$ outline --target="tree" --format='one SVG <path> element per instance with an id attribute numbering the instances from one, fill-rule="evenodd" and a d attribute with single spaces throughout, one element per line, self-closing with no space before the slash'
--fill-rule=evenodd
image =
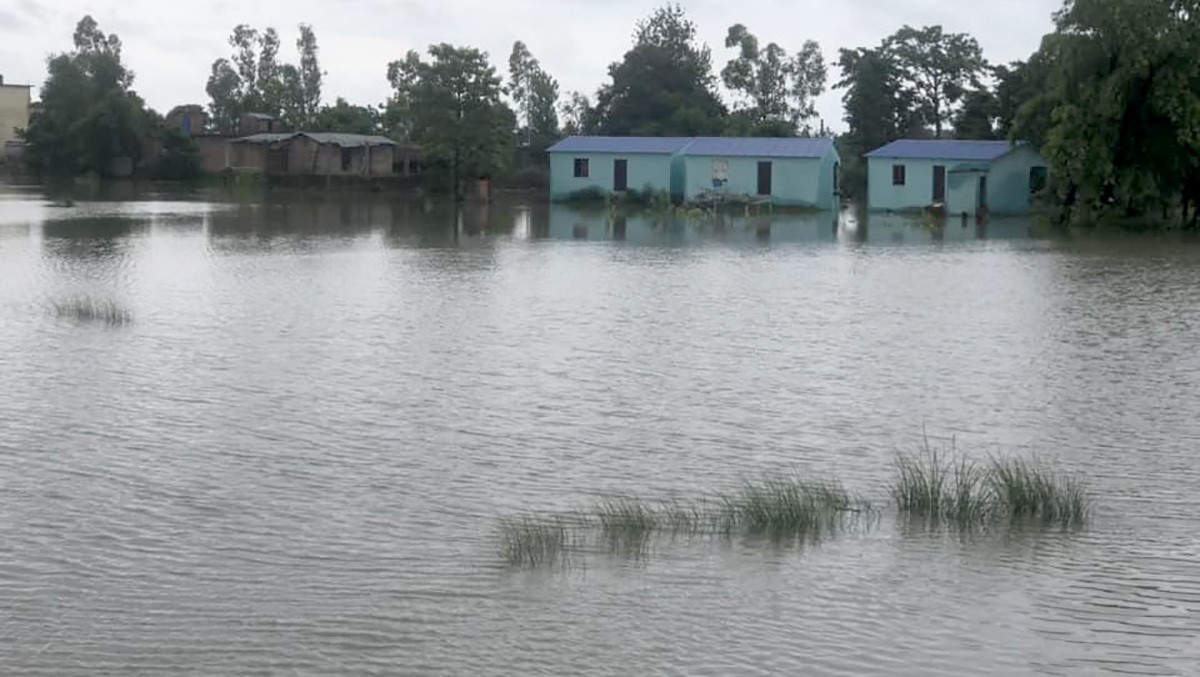
<path id="1" fill-rule="evenodd" d="M 515 104 L 521 135 L 530 152 L 537 156 L 556 139 L 559 133 L 557 109 L 558 83 L 542 69 L 537 59 L 533 57 L 523 42 L 517 41 L 513 46 L 509 62 L 509 82 L 507 91 Z"/>
<path id="2" fill-rule="evenodd" d="M 754 135 L 755 127 L 766 126 L 783 136 L 793 136 L 802 124 L 807 131 L 812 131 L 806 122 L 815 116 L 814 99 L 824 91 L 827 72 L 818 44 L 811 40 L 806 42 L 801 51 L 791 58 L 781 46 L 773 42 L 761 49 L 757 38 L 742 24 L 735 24 L 728 29 L 725 46 L 739 49 L 738 56 L 728 62 L 722 72 L 722 80 L 729 89 L 740 95 L 741 102 L 734 113 L 746 118 L 749 124 L 749 133 Z"/>
<path id="3" fill-rule="evenodd" d="M 839 151 L 843 161 L 842 191 L 853 196 L 863 196 L 866 188 L 866 167 L 861 155 L 896 139 L 910 135 L 916 125 L 909 96 L 901 84 L 899 69 L 891 53 L 882 49 L 840 49 L 839 64 L 842 79 L 833 86 L 845 90 L 843 96 L 844 118 L 849 130 L 838 139 Z"/>
<path id="4" fill-rule="evenodd" d="M 906 25 L 895 34 L 885 40 L 882 49 L 892 55 L 899 69 L 901 78 L 925 124 L 933 125 L 935 137 L 940 138 L 945 124 L 951 119 L 954 107 L 964 96 L 969 86 L 982 87 L 980 76 L 987 66 L 977 40 L 965 34 L 944 33 L 942 26 L 929 26 L 918 29 Z"/>
<path id="5" fill-rule="evenodd" d="M 971 90 L 964 96 L 962 105 L 954 120 L 955 137 L 959 139 L 982 140 L 992 140 L 997 138 L 996 123 L 998 116 L 998 99 L 989 89 L 981 88 Z"/>
<path id="6" fill-rule="evenodd" d="M 592 107 L 590 102 L 586 95 L 577 91 L 573 91 L 568 95 L 566 100 L 561 107 L 561 112 L 563 123 L 563 133 L 570 135 L 578 135 L 590 133 L 591 129 Z"/>
<path id="7" fill-rule="evenodd" d="M 52 56 L 48 62 L 48 76 L 40 92 L 42 105 L 22 134 L 28 145 L 24 157 L 35 170 L 54 176 L 68 177 L 88 173 L 106 176 L 112 172 L 113 160 L 128 157 L 136 165 L 142 157 L 143 142 L 151 132 L 152 122 L 141 98 L 131 90 L 134 74 L 125 67 L 121 59 L 121 42 L 116 34 L 104 34 L 91 16 L 85 16 L 77 24 L 73 39 L 74 51 Z"/>
<path id="8" fill-rule="evenodd" d="M 434 169 L 434 175 L 459 198 L 464 196 L 468 179 L 493 175 L 505 169 L 513 154 L 515 115 L 501 100 L 501 81 L 485 52 L 473 48 L 440 44 L 429 47 L 429 61 L 424 61 L 416 51 L 410 51 L 404 60 L 389 63 L 388 78 L 395 91 L 394 104 L 405 111 L 412 139 L 422 145 L 423 164 Z"/>
<path id="9" fill-rule="evenodd" d="M 1150 215 L 1166 219 L 1176 208 L 1187 226 L 1197 226 L 1195 205 L 1200 198 L 1200 20 L 1200 5 L 1193 0 L 1069 0 L 1055 17 L 1056 31 L 1046 38 L 1020 79 L 1013 76 L 1017 85 L 1039 83 L 1042 91 L 1019 105 L 1013 132 L 1043 132 L 1043 151 L 1051 161 L 1065 209 L 1064 218 L 1090 220 L 1105 213 L 1142 219 Z"/>
<path id="10" fill-rule="evenodd" d="M 377 110 L 367 106 L 352 105 L 344 99 L 339 97 L 334 106 L 328 106 L 324 108 L 317 114 L 311 127 L 314 131 L 323 132 L 335 132 L 371 135 L 380 133 L 380 115 Z"/>
<path id="11" fill-rule="evenodd" d="M 194 140 L 180 130 L 171 128 L 165 131 L 162 138 L 162 151 L 158 161 L 157 174 L 158 178 L 166 180 L 193 180 L 199 178 L 201 174 L 201 160 L 199 150 Z"/>
<path id="12" fill-rule="evenodd" d="M 217 59 L 212 65 L 206 90 L 210 97 L 210 113 L 217 129 L 230 130 L 236 128 L 241 114 L 249 112 L 266 113 L 283 119 L 293 127 L 301 128 L 312 124 L 320 106 L 322 72 L 319 66 L 316 36 L 309 25 L 300 24 L 300 36 L 296 43 L 301 57 L 299 66 L 278 62 L 280 39 L 273 27 L 261 32 L 243 24 L 235 27 L 228 42 L 235 50 L 230 59 Z"/>
<path id="13" fill-rule="evenodd" d="M 715 91 L 715 79 L 711 70 L 711 54 L 709 48 L 698 42 L 696 28 L 679 5 L 666 5 L 637 24 L 633 46 L 620 61 L 609 66 L 610 83 L 601 88 L 589 117 L 595 132 L 609 135 L 684 136 L 720 133 L 724 125 L 725 109 Z"/>

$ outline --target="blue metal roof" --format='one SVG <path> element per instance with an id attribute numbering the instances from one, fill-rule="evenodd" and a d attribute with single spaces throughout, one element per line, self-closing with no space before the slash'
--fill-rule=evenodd
<path id="1" fill-rule="evenodd" d="M 865 155 L 869 158 L 928 159 L 971 161 L 982 161 L 989 162 L 1004 155 L 1016 147 L 1008 141 L 927 140 L 905 140 L 894 141 Z"/>
<path id="2" fill-rule="evenodd" d="M 694 156 L 748 157 L 804 158 L 821 158 L 835 145 L 832 138 L 786 138 L 698 137 L 684 148 L 683 155 Z"/>
<path id="3" fill-rule="evenodd" d="M 673 154 L 679 151 L 693 139 L 689 137 L 620 137 L 598 136 L 571 136 L 550 147 L 547 152 L 578 153 L 651 154 Z"/>

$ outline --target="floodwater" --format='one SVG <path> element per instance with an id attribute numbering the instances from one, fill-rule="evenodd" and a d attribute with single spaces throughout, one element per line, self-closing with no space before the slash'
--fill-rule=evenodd
<path id="1" fill-rule="evenodd" d="M 278 198 L 259 203 L 151 195 L 135 202 L 81 201 L 66 207 L 11 189 L 0 195 L 0 673 L 9 674 L 751 675 L 1198 674 L 1200 649 L 1200 244 L 1177 237 L 1038 238 L 1025 220 L 930 227 L 895 217 L 787 215 L 691 225 L 512 202 L 464 212 L 378 198 Z M 972 454 L 1029 454 L 1087 477 L 1096 493 L 1096 517 L 1081 533 L 1049 529 L 964 535 L 902 526 L 885 511 L 876 525 L 800 548 L 733 538 L 662 541 L 638 558 L 593 551 L 565 566 L 513 570 L 497 554 L 499 520 L 533 511 L 567 510 L 604 496 L 685 497 L 727 488 L 762 473 L 784 470 L 832 475 L 882 503 L 894 451 L 918 445 L 924 431 Z M 54 304 L 85 297 L 123 309 L 132 321 L 114 325 L 57 315 Z"/>

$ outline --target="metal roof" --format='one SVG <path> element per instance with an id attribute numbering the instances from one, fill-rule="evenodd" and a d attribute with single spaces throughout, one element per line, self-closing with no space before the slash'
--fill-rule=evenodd
<path id="1" fill-rule="evenodd" d="M 1008 141 L 929 140 L 915 140 L 905 139 L 894 141 L 866 154 L 867 158 L 930 159 L 970 161 L 992 161 L 1004 155 L 1017 146 Z"/>
<path id="2" fill-rule="evenodd" d="M 834 141 L 830 138 L 801 138 L 721 137 L 698 137 L 685 147 L 683 154 L 690 156 L 756 157 L 797 158 L 821 158 L 834 147 Z"/>
<path id="3" fill-rule="evenodd" d="M 305 136 L 321 144 L 331 144 L 349 148 L 365 146 L 399 145 L 387 137 L 353 134 L 333 133 L 295 132 L 287 133 L 261 133 L 235 139 L 234 142 L 243 143 L 278 143 L 299 136 Z"/>
<path id="4" fill-rule="evenodd" d="M 554 153 L 604 153 L 627 154 L 673 154 L 679 151 L 691 141 L 692 137 L 645 137 L 571 136 L 550 147 L 547 152 Z"/>

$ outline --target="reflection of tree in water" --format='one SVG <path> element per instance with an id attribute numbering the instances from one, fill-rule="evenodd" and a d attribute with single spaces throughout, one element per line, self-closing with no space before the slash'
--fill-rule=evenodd
<path id="1" fill-rule="evenodd" d="M 43 250 L 53 257 L 80 259 L 99 258 L 120 258 L 125 256 L 131 235 L 144 232 L 150 224 L 150 219 L 144 218 L 114 216 L 47 221 L 42 226 Z"/>

